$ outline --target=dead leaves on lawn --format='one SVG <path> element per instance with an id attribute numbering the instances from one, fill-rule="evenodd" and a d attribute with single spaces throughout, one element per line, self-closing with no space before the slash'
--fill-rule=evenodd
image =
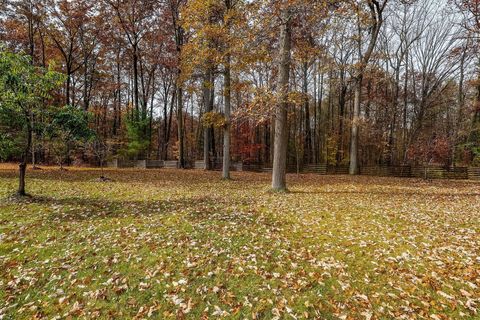
<path id="1" fill-rule="evenodd" d="M 169 170 L 108 170 L 106 174 L 113 180 L 107 184 L 94 181 L 99 172 L 84 170 L 55 171 L 43 170 L 29 173 L 29 185 L 35 197 L 21 202 L 8 198 L 9 187 L 15 184 L 14 175 L 3 171 L 0 176 L 0 318 L 73 319 L 80 318 L 125 319 L 215 319 L 474 319 L 480 317 L 480 185 L 468 182 L 441 181 L 430 183 L 409 179 L 300 175 L 290 175 L 290 194 L 268 193 L 269 175 L 237 173 L 232 181 L 221 181 L 215 173 Z"/>

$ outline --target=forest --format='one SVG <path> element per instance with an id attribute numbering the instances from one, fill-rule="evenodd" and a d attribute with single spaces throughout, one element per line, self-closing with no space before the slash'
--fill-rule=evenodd
<path id="1" fill-rule="evenodd" d="M 356 174 L 360 166 L 434 164 L 447 167 L 479 164 L 480 76 L 478 48 L 479 6 L 477 1 L 273 1 L 138 0 L 65 1 L 3 0 L 0 30 L 3 51 L 23 55 L 35 69 L 61 73 L 63 78 L 46 90 L 49 94 L 29 109 L 22 124 L 1 125 L 3 141 L 31 140 L 26 156 L 4 141 L 2 145 L 4 161 L 28 157 L 33 163 L 85 164 L 98 165 L 100 160 L 123 159 L 177 160 L 180 168 L 192 167 L 195 161 L 203 160 L 205 169 L 212 169 L 217 162 L 227 170 L 233 162 L 271 166 L 280 178 L 285 167 L 320 163 L 333 166 L 349 166 L 349 173 Z M 54 121 L 55 113 L 42 111 L 53 106 L 70 108 L 62 120 Z M 84 123 L 89 129 L 78 132 L 65 127 L 67 120 Z M 56 129 L 46 128 L 52 121 L 58 124 Z M 3 119 L 15 116 L 5 111 Z"/>
<path id="2" fill-rule="evenodd" d="M 0 0 L 0 319 L 243 319 L 419 320 L 480 319 L 480 0 Z"/>

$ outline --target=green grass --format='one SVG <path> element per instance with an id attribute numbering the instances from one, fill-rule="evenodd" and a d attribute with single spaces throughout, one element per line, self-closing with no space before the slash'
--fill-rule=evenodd
<path id="1" fill-rule="evenodd" d="M 289 175 L 289 193 L 271 193 L 267 174 L 234 173 L 231 180 L 222 180 L 218 172 L 163 170 L 110 170 L 105 172 L 112 182 L 99 182 L 100 171 L 73 168 L 64 173 L 53 169 L 29 172 L 27 186 L 32 198 L 21 200 L 12 196 L 17 183 L 14 170 L 6 169 L 0 172 L 0 319 L 60 318 L 113 319 L 151 318 L 159 319 L 344 319 L 480 319 L 480 185 L 472 182 L 448 181 L 425 182 L 420 180 L 339 176 Z"/>

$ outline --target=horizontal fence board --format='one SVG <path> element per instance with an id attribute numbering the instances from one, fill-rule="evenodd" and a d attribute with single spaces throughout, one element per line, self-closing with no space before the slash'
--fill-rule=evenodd
<path id="1" fill-rule="evenodd" d="M 243 167 L 244 165 L 240 162 L 231 162 L 230 165 L 230 170 L 233 171 L 243 171 Z M 213 162 L 212 163 L 212 169 L 216 171 L 221 171 L 223 168 L 223 161 L 224 160 L 220 159 Z M 205 164 L 203 160 L 201 161 L 195 161 L 194 164 L 193 168 L 196 169 L 203 169 L 205 168 Z"/>
<path id="2" fill-rule="evenodd" d="M 146 163 L 146 168 L 163 168 L 164 166 L 164 161 L 162 160 L 147 160 Z"/>
<path id="3" fill-rule="evenodd" d="M 108 168 L 109 167 L 118 168 L 132 168 L 136 166 L 136 161 L 130 160 L 123 160 L 115 159 L 107 163 Z"/>
<path id="4" fill-rule="evenodd" d="M 468 170 L 468 178 L 472 180 L 480 180 L 480 167 L 469 167 Z"/>
<path id="5" fill-rule="evenodd" d="M 349 172 L 349 167 L 347 166 L 328 166 L 327 169 L 327 174 L 348 174 Z"/>
<path id="6" fill-rule="evenodd" d="M 374 176 L 393 177 L 437 179 L 469 179 L 480 180 L 480 168 L 472 167 L 471 168 L 463 167 L 448 168 L 436 166 L 366 166 L 360 168 L 360 175 Z M 287 173 L 298 173 L 335 174 L 349 174 L 349 166 L 328 166 L 324 164 L 309 164 L 299 168 L 295 165 L 287 165 Z M 272 168 L 263 166 L 260 164 L 243 164 L 243 171 L 264 172 L 272 172 Z"/>
<path id="7" fill-rule="evenodd" d="M 439 179 L 480 180 L 480 167 L 452 167 L 448 168 L 439 166 L 383 166 L 368 166 L 360 167 L 360 175 L 372 176 L 395 177 L 430 179 Z M 144 169 L 161 168 L 178 168 L 178 161 L 150 160 L 127 160 L 115 159 L 107 163 L 107 167 L 120 168 L 140 168 Z M 327 174 L 337 174 L 344 175 L 349 174 L 349 167 L 345 165 L 339 166 L 328 166 L 325 164 L 306 164 L 304 165 L 290 164 L 287 167 L 287 173 L 307 173 L 324 175 Z M 245 171 L 271 173 L 272 167 L 257 163 L 251 163 L 245 164 L 241 162 L 232 162 L 230 170 L 235 171 Z M 198 169 L 204 169 L 204 161 L 196 161 L 191 163 L 187 163 L 186 167 Z M 213 170 L 221 170 L 223 166 L 223 159 L 216 159 L 212 164 Z"/>
<path id="8" fill-rule="evenodd" d="M 468 179 L 468 167 L 443 168 L 445 167 L 422 167 L 418 166 L 416 167 L 412 167 L 411 171 L 412 173 L 412 177 L 428 179 Z"/>
<path id="9" fill-rule="evenodd" d="M 411 177 L 411 167 L 409 166 L 393 166 L 389 167 L 389 173 L 391 176 L 398 177 Z"/>
<path id="10" fill-rule="evenodd" d="M 327 167 L 326 165 L 318 164 L 308 164 L 310 165 L 306 165 L 303 169 L 303 172 L 308 173 L 326 174 L 327 172 Z"/>
<path id="11" fill-rule="evenodd" d="M 170 169 L 174 168 L 178 168 L 178 161 L 164 161 L 164 167 L 166 168 L 170 168 Z"/>
<path id="12" fill-rule="evenodd" d="M 243 171 L 260 172 L 262 172 L 263 166 L 259 164 L 243 164 Z"/>
<path id="13" fill-rule="evenodd" d="M 195 161 L 194 164 L 194 169 L 203 169 L 205 168 L 205 164 L 204 161 Z"/>

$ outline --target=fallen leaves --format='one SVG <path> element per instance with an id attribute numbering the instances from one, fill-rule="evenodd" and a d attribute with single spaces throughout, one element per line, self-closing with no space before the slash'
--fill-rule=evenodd
<path id="1" fill-rule="evenodd" d="M 95 182 L 96 171 L 76 170 L 61 173 L 43 170 L 31 174 L 30 188 L 37 197 L 21 202 L 9 198 L 9 189 L 15 182 L 14 174 L 7 171 L 0 174 L 0 317 L 51 319 L 58 316 L 64 318 L 209 319 L 213 318 L 274 319 L 473 319 L 479 316 L 480 300 L 480 196 L 477 184 L 469 182 L 440 181 L 431 183 L 408 179 L 303 175 L 290 177 L 291 193 L 273 194 L 268 192 L 268 174 L 235 173 L 233 181 L 222 181 L 213 172 L 167 170 L 109 170 L 114 181 L 108 184 Z"/>

